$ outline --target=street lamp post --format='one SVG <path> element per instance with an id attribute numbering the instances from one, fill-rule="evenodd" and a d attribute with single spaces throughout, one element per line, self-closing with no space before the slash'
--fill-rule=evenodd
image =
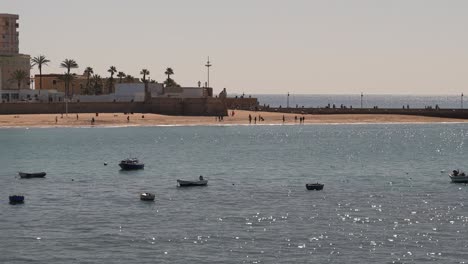
<path id="1" fill-rule="evenodd" d="M 210 76 L 210 68 L 212 65 L 209 60 L 209 56 L 208 55 L 208 60 L 205 66 L 207 67 L 207 87 L 210 87 L 210 78 L 209 80 Z"/>
<path id="2" fill-rule="evenodd" d="M 463 109 L 463 96 L 464 96 L 462 92 L 461 94 L 461 109 Z"/>
<path id="3" fill-rule="evenodd" d="M 288 91 L 287 98 L 287 108 L 289 108 L 289 97 L 290 95 Z"/>
<path id="4" fill-rule="evenodd" d="M 363 94 L 361 91 L 361 98 L 360 102 L 361 106 L 361 110 L 363 107 Z"/>

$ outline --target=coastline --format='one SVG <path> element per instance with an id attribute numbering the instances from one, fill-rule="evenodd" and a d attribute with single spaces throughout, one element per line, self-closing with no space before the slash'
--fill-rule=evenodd
<path id="1" fill-rule="evenodd" d="M 139 126 L 143 127 L 158 126 L 225 126 L 246 125 L 301 125 L 323 124 L 337 125 L 344 124 L 412 124 L 416 123 L 420 124 L 433 123 L 467 123 L 468 120 L 449 118 L 430 117 L 405 115 L 353 114 L 320 115 L 308 114 L 303 115 L 256 111 L 234 110 L 234 116 L 224 117 L 222 121 L 218 121 L 218 117 L 208 116 L 173 116 L 154 114 L 141 114 L 137 113 L 133 114 L 125 115 L 121 113 L 104 113 L 97 116 L 92 113 L 79 113 L 77 119 L 77 114 L 70 114 L 61 116 L 60 114 L 38 114 L 16 115 L 0 115 L 0 128 L 42 128 L 65 127 L 132 127 Z M 254 123 L 254 117 L 263 117 L 264 121 Z M 305 117 L 305 122 L 301 124 L 299 120 L 301 116 Z M 252 115 L 252 122 L 249 124 L 249 115 Z M 94 125 L 90 124 L 93 117 L 95 120 Z M 283 124 L 283 114 L 285 118 L 285 122 Z M 228 110 L 231 116 L 232 110 Z M 297 121 L 294 119 L 297 115 Z"/>

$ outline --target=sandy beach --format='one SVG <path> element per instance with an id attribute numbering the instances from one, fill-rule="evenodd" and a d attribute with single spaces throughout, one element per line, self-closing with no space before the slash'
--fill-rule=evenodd
<path id="1" fill-rule="evenodd" d="M 97 116 L 91 113 L 83 114 L 70 114 L 66 115 L 54 114 L 16 115 L 0 115 L 0 127 L 66 127 L 101 126 L 105 127 L 118 126 L 137 126 L 182 125 L 245 125 L 249 124 L 249 120 L 248 115 L 252 116 L 252 125 L 264 125 L 283 124 L 283 114 L 281 113 L 247 111 L 235 110 L 234 116 L 230 116 L 233 111 L 229 110 L 230 117 L 224 117 L 222 121 L 218 121 L 217 117 L 192 116 L 171 116 L 155 114 L 135 114 L 125 115 L 121 113 L 104 113 Z M 452 122 L 467 122 L 466 120 L 458 119 L 430 117 L 403 115 L 373 115 L 340 114 L 336 115 L 302 115 L 305 119 L 305 124 L 345 124 L 368 123 L 429 123 Z M 284 114 L 285 120 L 284 124 L 289 125 L 300 125 L 299 118 L 301 115 L 291 114 Z M 93 117 L 95 120 L 94 125 L 90 124 Z M 264 121 L 259 121 L 259 116 L 263 117 Z M 256 124 L 254 118 L 257 117 Z M 294 120 L 297 115 L 297 121 Z"/>

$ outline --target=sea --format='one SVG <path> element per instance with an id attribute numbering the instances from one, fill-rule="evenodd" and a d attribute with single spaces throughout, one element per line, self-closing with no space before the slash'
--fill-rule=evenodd
<path id="1" fill-rule="evenodd" d="M 0 263 L 306 263 L 468 263 L 468 185 L 451 183 L 448 175 L 452 169 L 467 169 L 468 137 L 468 123 L 428 123 L 424 124 L 353 124 L 189 126 L 61 128 L 0 128 Z M 145 169 L 138 171 L 121 171 L 117 162 L 128 157 L 136 157 L 145 163 Z M 176 179 L 197 179 L 201 174 L 209 181 L 206 187 L 180 188 L 176 186 Z M 19 179 L 17 171 L 46 171 L 45 179 Z M 25 204 L 13 205 L 8 203 L 8 195 L 25 195 Z M 323 191 L 307 191 L 304 184 L 317 182 L 325 184 Z M 141 202 L 138 195 L 148 191 L 157 195 L 154 202 Z"/>
<path id="2" fill-rule="evenodd" d="M 362 94 L 362 108 L 372 108 L 376 106 L 380 108 L 401 108 L 405 107 L 416 108 L 434 107 L 437 105 L 441 108 L 446 108 L 459 109 L 464 107 L 463 102 L 467 108 L 468 102 L 464 103 L 464 98 L 461 94 L 457 95 L 396 95 L 366 94 Z M 328 106 L 332 107 L 333 103 L 337 107 L 344 106 L 357 108 L 361 108 L 361 94 L 334 95 L 328 94 L 297 94 L 289 93 L 289 107 L 310 107 L 315 108 Z M 256 97 L 261 105 L 270 105 L 270 107 L 288 106 L 288 93 L 283 94 L 262 94 L 244 95 L 244 97 Z M 242 94 L 235 94 L 238 96 L 242 96 Z"/>

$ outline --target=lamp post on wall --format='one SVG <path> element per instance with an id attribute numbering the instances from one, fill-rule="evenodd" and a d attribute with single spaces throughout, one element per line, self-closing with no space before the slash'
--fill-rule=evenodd
<path id="1" fill-rule="evenodd" d="M 463 109 L 463 96 L 464 96 L 462 92 L 461 94 L 461 109 Z"/>
<path id="2" fill-rule="evenodd" d="M 287 108 L 289 108 L 289 97 L 290 95 L 288 91 L 287 98 Z"/>

